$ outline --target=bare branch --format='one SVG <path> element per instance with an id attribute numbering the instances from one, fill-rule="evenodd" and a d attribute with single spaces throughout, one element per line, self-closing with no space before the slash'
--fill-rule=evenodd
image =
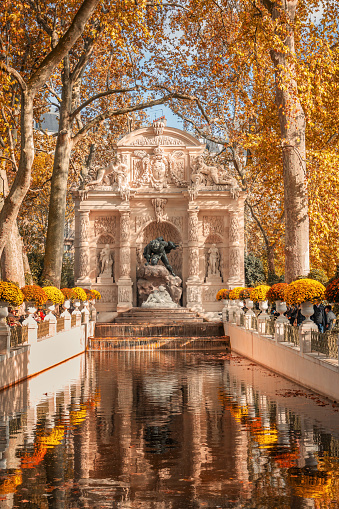
<path id="1" fill-rule="evenodd" d="M 81 35 L 88 20 L 93 13 L 99 2 L 99 0 L 83 0 L 83 1 L 70 26 L 66 32 L 62 37 L 57 44 L 41 63 L 30 79 L 28 84 L 34 94 L 48 79 L 56 66 L 68 52 Z"/>
<path id="2" fill-rule="evenodd" d="M 2 61 L 0 63 L 0 70 L 4 71 L 14 77 L 18 83 L 22 91 L 26 91 L 27 89 L 26 83 L 18 71 L 17 71 L 13 68 L 9 66 Z"/>
<path id="3" fill-rule="evenodd" d="M 130 92 L 138 90 L 138 87 L 131 87 L 133 88 L 112 89 L 101 92 L 93 96 L 92 97 L 85 101 L 79 106 L 71 113 L 71 118 L 74 119 L 83 109 L 89 105 L 94 101 L 102 97 L 109 96 L 109 95 L 123 93 Z"/>
<path id="4" fill-rule="evenodd" d="M 135 111 L 139 111 L 148 108 L 158 105 L 163 104 L 171 100 L 171 99 L 178 98 L 186 100 L 192 100 L 190 96 L 186 96 L 183 94 L 169 94 L 160 98 L 152 100 L 132 106 L 128 106 L 114 110 L 107 110 L 100 114 L 95 117 L 90 121 L 81 129 L 78 132 L 73 138 L 74 145 L 76 143 L 86 135 L 89 130 L 106 119 L 116 116 L 124 115 L 124 114 Z"/>

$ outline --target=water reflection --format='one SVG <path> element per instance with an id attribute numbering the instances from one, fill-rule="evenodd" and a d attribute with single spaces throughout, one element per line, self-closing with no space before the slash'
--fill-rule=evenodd
<path id="1" fill-rule="evenodd" d="M 140 352 L 100 353 L 80 357 L 0 394 L 0 450 L 1 456 L 0 507 L 73 508 L 152 508 L 156 509 L 205 508 L 322 508 L 337 507 L 339 499 L 339 414 L 336 407 L 255 365 L 244 359 L 215 354 L 160 352 Z"/>

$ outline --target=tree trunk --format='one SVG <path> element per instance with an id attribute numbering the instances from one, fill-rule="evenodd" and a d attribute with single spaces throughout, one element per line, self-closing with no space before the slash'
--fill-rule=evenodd
<path id="1" fill-rule="evenodd" d="M 9 236 L 1 257 L 1 278 L 6 281 L 16 282 L 21 287 L 25 285 L 25 275 L 23 257 L 23 245 L 21 237 L 18 230 L 17 224 L 15 221 L 14 227 Z M 0 208 L 3 207 L 5 197 L 9 194 L 9 188 L 6 170 L 0 170 L 0 177 L 2 181 L 2 188 L 3 196 L 0 201 Z"/>
<path id="2" fill-rule="evenodd" d="M 54 160 L 49 207 L 47 236 L 44 262 L 43 279 L 49 282 L 59 288 L 61 279 L 62 264 L 64 249 L 64 232 L 69 164 L 72 149 L 71 126 L 70 118 L 72 99 L 72 84 L 69 77 L 68 66 L 68 59 L 66 56 L 63 76 L 62 95 L 59 128 Z"/>
<path id="3" fill-rule="evenodd" d="M 13 228 L 13 229 L 9 236 L 1 257 L 1 275 L 3 280 L 7 281 L 11 281 L 17 283 L 22 288 L 25 284 L 25 279 L 23 257 L 22 241 L 18 229 L 16 221 Z"/>
<path id="4" fill-rule="evenodd" d="M 308 195 L 305 177 L 306 173 L 305 122 L 305 116 L 298 95 L 295 68 L 291 58 L 295 55 L 294 44 L 294 37 L 293 26 L 298 0 L 293 0 L 282 3 L 279 8 L 284 10 L 290 22 L 289 31 L 284 43 L 287 48 L 287 53 L 282 53 L 275 50 L 270 51 L 275 70 L 276 102 L 278 110 L 281 133 L 284 181 L 285 234 L 285 281 L 289 283 L 300 275 L 306 275 L 309 271 L 309 232 Z M 275 20 L 281 15 L 275 6 L 270 13 Z"/>
<path id="5" fill-rule="evenodd" d="M 17 71 L 13 70 L 4 63 L 5 70 L 15 77 L 22 89 L 21 96 L 21 150 L 18 170 L 10 191 L 6 198 L 0 214 L 0 257 L 15 224 L 21 204 L 30 186 L 32 164 L 34 159 L 33 120 L 33 103 L 35 95 L 46 82 L 58 64 L 80 37 L 84 30 L 85 26 L 98 4 L 98 0 L 83 0 L 83 1 L 69 28 L 64 34 L 56 46 L 49 52 L 30 78 L 26 84 L 24 80 Z"/>
<path id="6" fill-rule="evenodd" d="M 268 246 L 267 244 L 267 257 L 268 269 L 268 273 L 274 276 L 276 276 L 275 265 L 275 259 L 274 257 L 275 253 L 275 249 L 274 245 Z"/>
<path id="7" fill-rule="evenodd" d="M 15 225 L 16 219 L 22 202 L 30 186 L 31 174 L 31 170 L 34 158 L 33 127 L 33 97 L 30 93 L 23 92 L 21 98 L 22 103 L 21 112 L 21 150 L 19 166 L 14 182 L 5 200 L 0 213 L 0 255 L 1 255 Z"/>

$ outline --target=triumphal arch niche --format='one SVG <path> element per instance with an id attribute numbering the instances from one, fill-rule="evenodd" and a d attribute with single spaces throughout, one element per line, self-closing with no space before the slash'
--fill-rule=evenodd
<path id="1" fill-rule="evenodd" d="M 167 256 L 173 270 L 182 280 L 183 289 L 180 304 L 189 308 L 204 311 L 217 311 L 223 305 L 215 300 L 216 292 L 223 287 L 230 288 L 244 284 L 244 194 L 239 188 L 235 179 L 224 169 L 206 165 L 202 157 L 206 146 L 186 132 L 167 126 L 164 118 L 153 122 L 151 126 L 139 129 L 125 136 L 117 143 L 112 161 L 106 168 L 94 167 L 82 173 L 79 188 L 73 192 L 75 203 L 75 278 L 78 286 L 95 288 L 102 294 L 102 300 L 97 304 L 98 312 L 121 311 L 141 304 L 137 289 L 137 274 L 144 263 L 143 250 L 150 240 L 160 237 L 180 245 Z"/>

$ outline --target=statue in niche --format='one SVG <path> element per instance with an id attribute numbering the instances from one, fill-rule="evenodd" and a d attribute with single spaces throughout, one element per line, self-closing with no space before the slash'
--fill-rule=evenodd
<path id="1" fill-rule="evenodd" d="M 166 242 L 162 237 L 158 237 L 157 239 L 150 241 L 147 245 L 144 250 L 143 255 L 146 260 L 146 265 L 150 264 L 154 266 L 158 264 L 159 260 L 161 260 L 171 275 L 175 276 L 175 275 L 167 257 L 167 255 L 171 250 L 175 249 L 180 246 L 170 241 Z"/>
<path id="2" fill-rule="evenodd" d="M 102 277 L 112 277 L 113 267 L 113 262 L 114 264 L 113 258 L 109 244 L 106 244 L 104 248 L 101 251 L 99 255 L 99 276 Z"/>
<path id="3" fill-rule="evenodd" d="M 141 307 L 150 308 L 177 308 L 178 304 L 174 303 L 170 295 L 164 286 L 160 285 L 158 289 L 153 291 L 148 297 L 146 301 L 142 303 Z"/>
<path id="4" fill-rule="evenodd" d="M 220 255 L 219 250 L 216 245 L 217 244 L 212 244 L 208 252 L 208 276 L 220 276 L 220 272 L 219 268 L 220 264 Z"/>

